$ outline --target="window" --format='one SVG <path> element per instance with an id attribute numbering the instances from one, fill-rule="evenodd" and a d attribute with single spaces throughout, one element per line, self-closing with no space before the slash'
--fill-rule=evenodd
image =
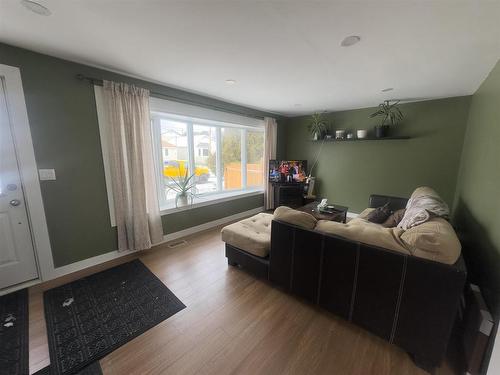
<path id="1" fill-rule="evenodd" d="M 195 171 L 194 169 L 196 188 L 196 193 L 199 194 L 209 193 L 217 191 L 217 167 L 216 163 L 217 145 L 217 129 L 213 127 L 193 124 L 193 142 L 198 151 L 194 159 Z"/>
<path id="2" fill-rule="evenodd" d="M 264 129 L 261 121 L 253 119 L 251 125 L 241 119 L 242 115 L 231 118 L 234 122 L 227 122 L 228 118 L 223 118 L 219 121 L 214 119 L 213 111 L 202 109 L 209 112 L 205 119 L 202 113 L 194 111 L 196 116 L 185 115 L 190 111 L 183 110 L 181 115 L 176 108 L 165 107 L 165 103 L 172 103 L 158 99 L 152 99 L 151 112 L 154 152 L 158 160 L 157 183 L 159 195 L 160 210 L 175 208 L 175 193 L 171 188 L 179 178 L 193 175 L 195 197 L 195 203 L 218 199 L 230 195 L 242 194 L 257 191 L 262 191 L 264 182 L 264 163 L 263 159 L 264 149 Z M 199 107 L 179 105 L 183 107 L 192 107 L 199 111 Z"/>
<path id="3" fill-rule="evenodd" d="M 247 186 L 250 187 L 263 186 L 264 182 L 264 132 L 260 131 L 247 131 L 245 140 L 246 142 L 246 164 L 247 162 L 246 178 Z"/>
<path id="4" fill-rule="evenodd" d="M 160 135 L 160 145 L 163 157 L 159 162 L 160 166 L 159 170 L 161 178 L 159 184 L 161 188 L 159 193 L 164 195 L 159 201 L 175 199 L 175 193 L 170 187 L 175 183 L 174 181 L 188 174 L 188 136 L 187 134 L 188 128 L 187 124 L 179 121 L 175 121 L 164 118 L 160 118 L 158 123 Z"/>
<path id="5" fill-rule="evenodd" d="M 222 146 L 222 150 L 221 154 L 223 175 L 223 186 L 224 190 L 229 190 L 242 189 L 244 182 L 242 176 L 242 164 L 241 141 L 243 130 L 235 128 L 221 128 Z"/>

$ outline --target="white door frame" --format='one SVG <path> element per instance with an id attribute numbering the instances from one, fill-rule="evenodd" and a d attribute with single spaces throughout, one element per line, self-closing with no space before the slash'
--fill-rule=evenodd
<path id="1" fill-rule="evenodd" d="M 39 280 L 48 280 L 54 267 L 50 241 L 49 237 L 37 168 L 29 124 L 25 100 L 22 84 L 20 69 L 16 67 L 0 64 L 0 77 L 3 78 L 6 90 L 6 98 L 7 106 L 12 125 L 12 134 L 19 166 L 20 177 L 23 185 L 26 207 L 28 215 L 38 271 Z"/>

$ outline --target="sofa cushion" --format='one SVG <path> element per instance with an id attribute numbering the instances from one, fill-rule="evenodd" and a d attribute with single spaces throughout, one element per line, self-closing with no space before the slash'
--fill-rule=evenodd
<path id="1" fill-rule="evenodd" d="M 454 264 L 460 256 L 461 250 L 461 245 L 451 224 L 445 219 L 435 217 L 424 223 L 406 230 L 400 237 L 412 255 L 448 264 Z"/>
<path id="2" fill-rule="evenodd" d="M 379 224 L 372 223 L 362 218 L 355 218 L 346 224 L 330 221 L 320 220 L 316 226 L 315 230 L 325 233 L 340 236 L 355 241 L 361 242 L 370 245 L 385 248 L 407 254 L 411 253 L 405 248 L 405 244 L 399 238 L 403 230 L 399 228 L 385 228 Z"/>
<path id="3" fill-rule="evenodd" d="M 311 230 L 314 229 L 317 223 L 317 219 L 315 217 L 308 213 L 292 209 L 288 207 L 284 206 L 279 206 L 274 212 L 274 218 L 281 221 L 298 226 L 302 228 Z"/>
<path id="4" fill-rule="evenodd" d="M 389 208 L 389 203 L 387 203 L 383 206 L 377 208 L 369 213 L 366 218 L 369 222 L 376 223 L 380 224 L 385 222 L 389 217 L 391 215 L 391 211 Z"/>
<path id="5" fill-rule="evenodd" d="M 439 194 L 433 189 L 429 187 L 425 186 L 421 186 L 423 187 L 419 187 L 414 190 L 410 198 L 411 199 L 412 199 L 424 196 L 430 196 L 438 198 L 440 198 Z"/>
<path id="6" fill-rule="evenodd" d="M 410 228 L 424 223 L 433 217 L 443 217 L 448 218 L 449 214 L 449 210 L 448 206 L 439 196 L 434 190 L 428 187 L 418 187 L 412 194 L 406 206 L 406 210 L 403 218 L 397 226 L 406 230 Z"/>
<path id="7" fill-rule="evenodd" d="M 370 214 L 373 210 L 374 212 L 375 208 L 367 208 L 362 211 L 362 212 L 358 214 L 357 218 L 359 218 L 366 219 L 369 213 Z"/>
<path id="8" fill-rule="evenodd" d="M 403 218 L 405 213 L 405 209 L 400 209 L 393 212 L 382 225 L 383 226 L 387 228 L 389 228 L 396 227 L 402 219 Z"/>
<path id="9" fill-rule="evenodd" d="M 260 257 L 267 257 L 269 253 L 271 240 L 271 223 L 274 215 L 265 213 L 260 213 L 254 216 L 229 225 L 224 227 L 221 232 L 222 241 L 223 241 L 239 249 Z"/>

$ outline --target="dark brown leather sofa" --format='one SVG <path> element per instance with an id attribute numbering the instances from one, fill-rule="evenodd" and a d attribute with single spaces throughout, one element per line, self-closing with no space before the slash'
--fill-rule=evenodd
<path id="1" fill-rule="evenodd" d="M 362 327 L 407 351 L 418 366 L 430 370 L 440 364 L 444 357 L 466 278 L 465 265 L 461 257 L 454 265 L 448 265 L 415 257 L 349 240 L 339 237 L 301 228 L 287 223 L 273 220 L 271 234 L 271 247 L 269 259 L 262 259 L 226 244 L 226 254 L 229 265 L 237 265 L 260 277 L 264 278 L 287 291 L 318 305 L 347 320 Z M 378 207 L 388 202 L 393 210 L 405 207 L 407 199 L 375 195 L 370 196 L 370 207 Z"/>

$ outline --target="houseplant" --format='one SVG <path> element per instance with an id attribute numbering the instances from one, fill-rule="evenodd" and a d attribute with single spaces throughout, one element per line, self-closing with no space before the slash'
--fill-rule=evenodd
<path id="1" fill-rule="evenodd" d="M 194 191 L 196 183 L 194 181 L 195 175 L 194 173 L 188 176 L 188 172 L 186 169 L 184 176 L 180 176 L 177 180 L 171 177 L 169 177 L 172 183 L 168 188 L 176 193 L 175 203 L 176 207 L 182 207 L 193 203 L 193 198 L 197 196 Z"/>
<path id="2" fill-rule="evenodd" d="M 372 118 L 377 117 L 381 117 L 382 119 L 380 124 L 375 126 L 376 136 L 377 138 L 381 138 L 386 136 L 388 132 L 389 126 L 394 126 L 398 124 L 403 120 L 404 116 L 398 105 L 400 101 L 398 100 L 391 104 L 391 100 L 385 100 L 383 103 L 379 104 L 377 111 L 373 113 L 368 117 Z"/>
<path id="3" fill-rule="evenodd" d="M 322 114 L 317 112 L 312 115 L 311 121 L 308 126 L 308 131 L 312 134 L 313 138 L 313 140 L 317 140 L 322 139 L 327 130 L 327 124 L 325 120 L 323 119 Z"/>

